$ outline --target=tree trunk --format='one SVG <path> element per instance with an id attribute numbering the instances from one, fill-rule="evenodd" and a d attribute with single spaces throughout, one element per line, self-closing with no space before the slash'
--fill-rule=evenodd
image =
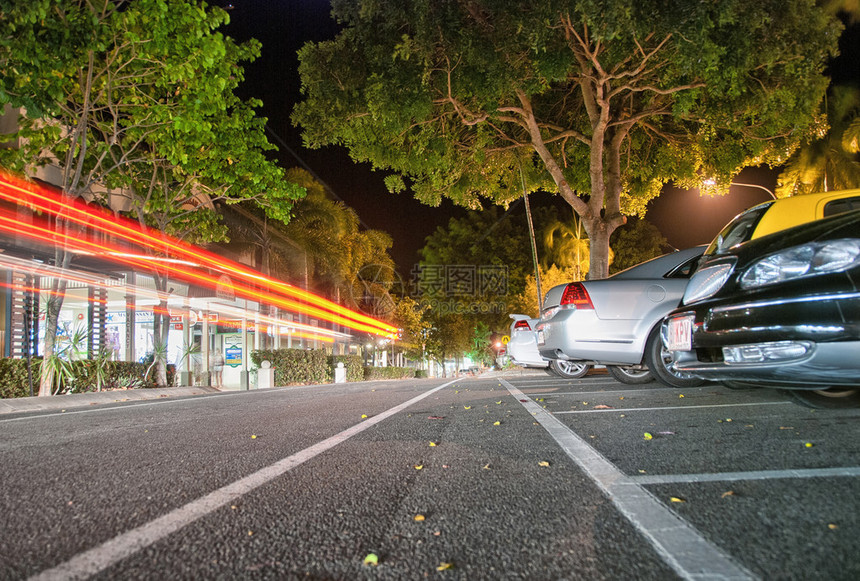
<path id="1" fill-rule="evenodd" d="M 170 317 L 166 300 L 161 300 L 154 314 L 153 340 L 154 354 L 154 358 L 155 380 L 158 387 L 167 387 L 167 359 L 168 337 L 170 322 Z"/>

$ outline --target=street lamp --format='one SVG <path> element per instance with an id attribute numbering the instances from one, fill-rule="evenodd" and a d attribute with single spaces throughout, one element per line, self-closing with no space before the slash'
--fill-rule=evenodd
<path id="1" fill-rule="evenodd" d="M 773 192 L 769 189 L 763 186 L 756 184 L 733 182 L 729 183 L 729 187 L 734 186 L 738 186 L 754 188 L 760 189 L 767 193 L 772 199 L 776 200 L 777 198 Z M 703 185 L 708 186 L 712 186 L 716 184 L 716 181 L 713 179 L 707 179 L 703 181 Z"/>

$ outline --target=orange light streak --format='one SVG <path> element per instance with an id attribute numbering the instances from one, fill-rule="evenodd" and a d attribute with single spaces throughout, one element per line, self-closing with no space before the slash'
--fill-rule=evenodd
<path id="1" fill-rule="evenodd" d="M 387 336 L 396 334 L 396 329 L 390 325 L 344 307 L 284 282 L 271 279 L 243 266 L 187 244 L 166 235 L 154 236 L 142 230 L 138 224 L 103 211 L 97 212 L 74 201 L 70 203 L 56 197 L 36 190 L 36 185 L 0 172 L 0 185 L 15 190 L 6 192 L 6 188 L 0 187 L 0 196 L 11 202 L 24 204 L 88 227 L 94 227 L 94 221 L 101 225 L 98 229 L 122 239 L 159 251 L 169 250 L 179 256 L 198 261 L 217 271 L 244 279 L 263 283 L 288 295 L 298 298 L 330 312 L 377 329 L 370 333 Z M 332 322 L 338 322 L 326 317 L 319 317 Z"/>
<path id="2" fill-rule="evenodd" d="M 327 311 L 299 303 L 294 300 L 233 283 L 225 284 L 207 273 L 187 270 L 179 265 L 174 266 L 166 265 L 164 269 L 180 280 L 214 289 L 221 285 L 226 286 L 243 298 L 274 305 L 284 309 L 314 316 L 336 324 L 341 324 L 353 329 L 378 335 L 383 334 L 375 327 L 335 317 Z M 104 244 L 81 239 L 70 234 L 52 231 L 49 226 L 41 226 L 35 223 L 27 225 L 29 230 L 23 233 L 20 228 L 21 224 L 17 217 L 0 211 L 0 230 L 23 235 L 29 238 L 51 244 L 60 241 L 71 250 L 91 255 L 98 255 L 115 262 L 141 268 L 147 268 L 151 265 L 147 257 L 140 257 L 123 253 L 121 257 L 106 248 Z"/>

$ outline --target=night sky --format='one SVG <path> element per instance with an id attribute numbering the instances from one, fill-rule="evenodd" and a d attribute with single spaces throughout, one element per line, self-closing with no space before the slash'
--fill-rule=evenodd
<path id="1" fill-rule="evenodd" d="M 297 51 L 305 42 L 332 39 L 340 29 L 331 17 L 328 0 L 234 0 L 215 2 L 229 10 L 231 21 L 225 32 L 240 42 L 254 37 L 262 43 L 262 56 L 246 68 L 246 80 L 238 92 L 244 97 L 258 97 L 265 103 L 259 114 L 269 119 L 270 139 L 280 150 L 277 155 L 284 168 L 300 166 L 310 170 L 339 198 L 355 209 L 365 226 L 386 231 L 395 239 L 391 253 L 402 275 L 407 275 L 418 259 L 417 251 L 424 246 L 424 239 L 453 215 L 462 215 L 465 211 L 444 200 L 439 208 L 429 207 L 415 200 L 408 191 L 400 194 L 389 194 L 383 184 L 384 172 L 371 170 L 368 164 L 355 164 L 343 147 L 328 147 L 318 150 L 309 150 L 302 147 L 299 129 L 292 126 L 290 120 L 293 104 L 301 98 Z M 752 188 L 735 186 L 727 197 L 714 199 L 699 196 L 697 192 L 666 188 L 661 196 L 650 203 L 646 218 L 657 226 L 672 245 L 678 248 L 709 242 L 722 226 L 738 213 L 749 206 L 770 199 L 765 192 Z M 841 81 L 860 78 L 860 44 L 857 40 L 860 26 L 854 25 L 849 36 L 844 34 L 840 46 L 842 55 L 832 71 L 834 79 Z M 778 172 L 764 168 L 750 168 L 743 171 L 734 181 L 760 184 L 773 190 Z M 538 193 L 530 197 L 538 204 L 552 204 L 552 196 Z"/>

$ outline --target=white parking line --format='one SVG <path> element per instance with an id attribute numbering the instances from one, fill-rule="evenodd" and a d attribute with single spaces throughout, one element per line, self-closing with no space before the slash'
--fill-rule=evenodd
<path id="1" fill-rule="evenodd" d="M 803 469 L 774 470 L 739 472 L 663 475 L 644 475 L 626 477 L 630 481 L 641 485 L 658 484 L 693 483 L 725 481 L 764 480 L 809 478 L 854 477 L 860 476 L 860 467 L 844 467 L 842 468 Z"/>
<path id="2" fill-rule="evenodd" d="M 683 405 L 660 407 L 627 408 L 595 409 L 571 410 L 552 412 L 556 415 L 567 414 L 598 413 L 611 412 L 611 413 L 624 412 L 649 411 L 714 408 L 731 407 L 761 406 L 766 405 L 795 405 L 791 401 L 764 401 L 763 402 L 720 404 L 694 405 Z"/>
<path id="3" fill-rule="evenodd" d="M 330 449 L 459 380 L 452 380 L 345 430 L 318 443 L 206 495 L 156 519 L 120 535 L 100 545 L 79 554 L 64 563 L 36 575 L 29 579 L 47 581 L 81 579 L 94 575 L 123 559 L 155 543 L 176 531 L 192 523 L 280 476 L 305 462 Z"/>
<path id="4" fill-rule="evenodd" d="M 652 394 L 658 392 L 678 392 L 678 388 L 649 388 L 645 390 L 632 387 L 628 389 L 601 391 L 584 391 L 562 392 L 530 393 L 528 395 L 533 397 L 538 396 L 544 397 L 549 396 L 575 396 L 608 395 L 615 395 L 622 394 L 627 395 L 632 394 L 643 395 Z M 688 394 L 694 390 L 686 390 Z"/>
<path id="5" fill-rule="evenodd" d="M 756 579 L 755 575 L 705 539 L 688 523 L 676 515 L 640 485 L 630 480 L 610 462 L 556 418 L 533 401 L 526 398 L 525 394 L 505 380 L 500 378 L 502 383 L 523 405 L 556 441 L 570 458 L 602 489 L 617 508 L 649 541 L 664 561 L 683 579 Z"/>

